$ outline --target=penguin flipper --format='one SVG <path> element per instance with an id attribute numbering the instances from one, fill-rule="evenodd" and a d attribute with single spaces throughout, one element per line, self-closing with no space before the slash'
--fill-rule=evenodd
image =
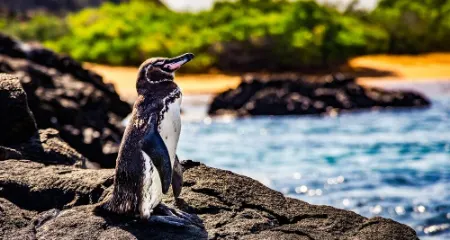
<path id="1" fill-rule="evenodd" d="M 143 142 L 142 149 L 151 159 L 156 168 L 159 173 L 161 180 L 162 187 L 162 191 L 164 194 L 168 192 L 171 183 L 172 177 L 172 168 L 168 151 L 166 146 L 162 138 L 159 133 L 156 129 L 156 123 L 153 123 L 148 133 L 144 137 Z"/>
<path id="2" fill-rule="evenodd" d="M 178 198 L 181 192 L 183 183 L 183 172 L 182 167 L 179 161 L 178 156 L 176 156 L 174 164 L 172 179 L 172 185 L 173 193 L 175 198 Z"/>

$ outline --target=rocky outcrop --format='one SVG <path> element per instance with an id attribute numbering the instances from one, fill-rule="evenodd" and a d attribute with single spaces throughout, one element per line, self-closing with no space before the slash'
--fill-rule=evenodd
<path id="1" fill-rule="evenodd" d="M 26 141 L 19 144 L 4 146 L 0 146 L 0 160 L 13 159 L 27 159 L 46 164 L 55 164 L 72 165 L 85 166 L 87 159 L 61 139 L 57 130 L 49 128 L 47 129 L 40 130 Z"/>
<path id="2" fill-rule="evenodd" d="M 4 198 L 0 198 L 0 235 L 2 239 L 13 239 L 21 229 L 27 228 L 31 221 L 37 214 L 38 212 L 25 210 L 20 208 Z"/>
<path id="3" fill-rule="evenodd" d="M 81 64 L 66 56 L 60 56 L 46 49 L 25 44 L 0 34 L 0 72 L 13 74 L 18 77 L 27 95 L 28 106 L 34 114 L 38 128 L 42 129 L 51 128 L 57 129 L 62 139 L 92 161 L 98 163 L 103 167 L 114 168 L 118 149 L 124 129 L 121 122 L 131 110 L 131 105 L 121 100 L 112 85 L 105 84 L 100 76 L 83 68 Z M 12 127 L 15 121 L 8 119 L 0 127 Z M 20 118 L 22 114 L 27 114 L 25 110 L 9 116 Z M 24 122 L 24 127 L 33 128 L 30 124 Z M 10 138 L 4 135 L 0 137 L 0 143 L 2 137 Z"/>
<path id="4" fill-rule="evenodd" d="M 28 106 L 27 101 L 27 96 L 18 79 L 5 74 L 0 74 L 0 114 L 1 112 L 0 123 L 0 145 L 16 144 L 27 140 L 38 131 L 33 115 Z"/>
<path id="5" fill-rule="evenodd" d="M 34 117 L 27 104 L 27 96 L 20 83 L 17 77 L 5 74 L 0 74 L 0 111 L 0 160 L 13 159 L 28 159 L 48 164 L 61 164 L 72 165 L 77 164 L 82 165 L 87 161 L 84 157 L 65 142 L 60 137 L 57 130 L 53 129 L 44 129 L 38 131 Z"/>
<path id="6" fill-rule="evenodd" d="M 296 75 L 278 75 L 268 76 L 248 75 L 244 77 L 240 85 L 235 89 L 231 89 L 222 93 L 215 97 L 210 105 L 208 112 L 211 115 L 215 115 L 230 114 L 239 116 L 258 115 L 302 115 L 317 114 L 334 115 L 341 112 L 351 111 L 361 109 L 408 107 L 425 107 L 430 105 L 430 101 L 420 94 L 414 92 L 400 91 L 389 91 L 376 88 L 363 87 L 356 83 L 355 79 L 341 74 L 337 74 L 319 79 L 315 79 L 303 77 Z"/>
<path id="7" fill-rule="evenodd" d="M 27 239 L 106 239 L 110 240 L 121 239 L 325 239 L 393 239 L 400 240 L 418 239 L 413 229 L 391 220 L 376 217 L 368 219 L 350 211 L 336 209 L 332 207 L 312 205 L 302 201 L 286 197 L 254 180 L 231 172 L 213 168 L 191 161 L 182 161 L 184 182 L 181 197 L 175 201 L 172 195 L 165 196 L 163 202 L 186 212 L 197 215 L 203 220 L 203 227 L 193 226 L 177 227 L 114 214 L 103 211 L 98 207 L 111 196 L 113 187 L 114 169 L 93 170 L 76 167 L 74 163 L 84 162 L 82 156 L 61 139 L 56 129 L 36 130 L 33 117 L 27 106 L 27 97 L 14 76 L 4 75 L 0 80 L 0 97 L 5 108 L 0 108 L 0 113 L 3 123 L 13 126 L 29 126 L 2 128 L 4 136 L 14 136 L 13 141 L 3 138 L 0 148 L 0 236 L 4 239 Z M 63 110 L 55 108 L 54 116 L 60 116 L 58 112 Z M 22 119 L 15 116 L 15 111 L 20 112 Z"/>
<path id="8" fill-rule="evenodd" d="M 35 162 L 27 160 L 7 160 L 0 162 L 0 196 L 7 199 L 23 209 L 34 210 L 40 212 L 54 208 L 61 209 L 81 205 L 86 205 L 96 203 L 101 199 L 106 188 L 110 187 L 113 183 L 113 170 L 94 170 L 82 169 L 69 166 L 55 165 L 46 166 L 45 164 Z"/>
<path id="9" fill-rule="evenodd" d="M 197 162 L 183 161 L 185 183 L 181 199 L 175 202 L 169 194 L 164 200 L 165 204 L 173 205 L 184 211 L 197 214 L 203 221 L 209 239 L 418 239 L 413 229 L 393 221 L 379 217 L 368 219 L 349 211 L 341 210 L 330 207 L 311 205 L 302 201 L 285 197 L 280 193 L 270 189 L 255 180 L 227 171 L 211 168 Z M 95 210 L 96 204 L 108 197 L 112 189 L 113 170 L 85 170 L 67 166 L 50 166 L 23 160 L 10 160 L 0 162 L 0 197 L 7 199 L 14 204 L 8 204 L 8 211 L 11 216 L 18 216 L 23 210 L 31 216 L 37 211 L 42 212 L 32 220 L 28 220 L 29 225 L 21 224 L 17 231 L 22 234 L 21 239 L 28 237 L 41 239 L 206 239 L 204 230 L 197 228 L 175 228 L 168 226 L 151 224 L 121 217 L 99 213 Z M 8 226 L 13 224 L 6 222 Z"/>

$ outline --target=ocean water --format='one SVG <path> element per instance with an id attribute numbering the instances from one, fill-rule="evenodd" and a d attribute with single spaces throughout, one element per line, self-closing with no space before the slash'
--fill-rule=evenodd
<path id="1" fill-rule="evenodd" d="M 187 97 L 184 107 L 183 125 L 178 151 L 180 159 L 193 159 L 214 167 L 225 169 L 251 177 L 288 196 L 306 201 L 312 204 L 327 205 L 354 211 L 366 217 L 379 216 L 390 218 L 413 227 L 421 239 L 450 239 L 450 94 L 438 94 L 432 97 L 433 107 L 425 110 L 386 110 L 375 112 L 362 112 L 347 114 L 336 117 L 263 117 L 239 119 L 225 118 L 212 119 L 205 116 L 205 103 L 207 96 Z"/>

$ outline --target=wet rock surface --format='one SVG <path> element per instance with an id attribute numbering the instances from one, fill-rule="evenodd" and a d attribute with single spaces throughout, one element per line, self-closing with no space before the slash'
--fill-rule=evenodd
<path id="1" fill-rule="evenodd" d="M 53 128 L 58 130 L 62 139 L 90 160 L 98 163 L 103 167 L 114 168 L 119 145 L 124 129 L 121 122 L 131 110 L 131 106 L 120 98 L 111 85 L 105 84 L 100 76 L 83 68 L 81 64 L 68 57 L 58 55 L 48 50 L 36 46 L 26 45 L 7 36 L 0 34 L 0 72 L 12 74 L 18 77 L 27 95 L 28 104 L 35 117 L 38 129 Z M 15 122 L 7 119 L 2 127 Z M 9 115 L 11 117 L 20 117 L 20 115 Z"/>
<path id="2" fill-rule="evenodd" d="M 357 84 L 355 78 L 347 77 L 341 74 L 336 74 L 318 79 L 307 78 L 296 75 L 274 75 L 270 76 L 252 75 L 244 76 L 240 85 L 235 89 L 228 90 L 216 96 L 213 100 L 209 107 L 208 113 L 211 115 L 217 115 L 230 114 L 239 116 L 260 115 L 305 115 L 318 114 L 333 115 L 342 112 L 364 109 L 395 108 L 424 107 L 431 105 L 430 101 L 419 93 L 404 91 L 389 91 L 376 88 L 363 87 Z"/>

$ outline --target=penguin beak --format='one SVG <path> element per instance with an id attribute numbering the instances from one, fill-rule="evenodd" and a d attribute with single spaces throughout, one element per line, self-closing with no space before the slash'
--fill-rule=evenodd
<path id="1" fill-rule="evenodd" d="M 190 53 L 187 53 L 180 56 L 169 59 L 166 60 L 162 68 L 165 71 L 169 72 L 173 72 L 177 70 L 183 65 L 191 60 L 195 57 L 194 54 Z"/>

